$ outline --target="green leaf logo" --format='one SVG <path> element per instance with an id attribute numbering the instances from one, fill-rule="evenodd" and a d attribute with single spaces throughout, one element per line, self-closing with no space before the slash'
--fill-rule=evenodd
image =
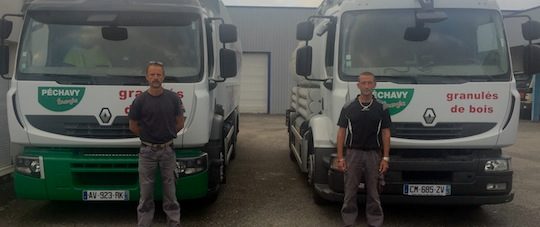
<path id="1" fill-rule="evenodd" d="M 383 102 L 387 104 L 389 108 L 390 115 L 394 115 L 399 113 L 405 109 L 409 105 L 414 93 L 414 89 L 375 89 L 373 93 L 378 100 Z"/>
<path id="2" fill-rule="evenodd" d="M 38 102 L 44 107 L 49 110 L 57 112 L 61 112 L 69 110 L 73 108 L 78 105 L 81 101 L 84 95 L 85 91 L 85 87 L 38 87 Z"/>

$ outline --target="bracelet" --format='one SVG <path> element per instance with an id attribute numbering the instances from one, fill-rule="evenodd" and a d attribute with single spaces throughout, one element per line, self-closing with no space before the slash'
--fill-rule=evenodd
<path id="1" fill-rule="evenodd" d="M 383 160 L 388 162 L 389 161 L 389 157 L 383 157 Z"/>
<path id="2" fill-rule="evenodd" d="M 339 162 L 341 162 L 346 161 L 342 158 L 337 160 Z"/>

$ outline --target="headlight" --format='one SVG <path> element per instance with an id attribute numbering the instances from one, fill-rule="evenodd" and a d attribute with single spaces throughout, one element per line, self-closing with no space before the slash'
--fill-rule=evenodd
<path id="1" fill-rule="evenodd" d="M 484 170 L 487 172 L 507 171 L 508 171 L 510 166 L 509 160 L 503 159 L 499 160 L 488 160 L 485 165 Z"/>
<path id="2" fill-rule="evenodd" d="M 43 179 L 44 178 L 43 167 L 43 158 L 40 156 L 36 157 L 24 156 L 18 156 L 16 160 L 16 164 L 15 167 L 16 171 L 22 174 L 34 177 Z"/>
<path id="3" fill-rule="evenodd" d="M 181 158 L 176 160 L 177 162 L 177 167 L 176 171 L 178 172 L 180 176 L 184 176 L 196 174 L 204 171 L 208 169 L 207 160 L 207 155 L 208 154 L 204 153 L 199 156 L 194 158 Z"/>

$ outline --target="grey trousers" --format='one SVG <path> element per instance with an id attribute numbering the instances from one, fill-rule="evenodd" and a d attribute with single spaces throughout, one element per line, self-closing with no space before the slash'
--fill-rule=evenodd
<path id="1" fill-rule="evenodd" d="M 139 204 L 137 208 L 138 220 L 138 227 L 144 227 L 151 226 L 154 215 L 155 206 L 154 201 L 154 190 L 156 171 L 159 166 L 160 169 L 163 192 L 163 210 L 167 216 L 167 226 L 180 226 L 180 207 L 176 195 L 176 178 L 174 172 L 176 165 L 176 158 L 175 153 L 171 147 L 167 146 L 164 148 L 153 148 L 146 146 L 140 148 L 138 165 L 140 189 L 140 197 Z"/>
<path id="2" fill-rule="evenodd" d="M 347 169 L 344 175 L 344 190 L 345 192 L 344 201 L 341 212 L 345 226 L 354 226 L 358 213 L 358 207 L 357 194 L 359 185 L 361 182 L 362 176 L 363 174 L 365 179 L 366 199 L 366 211 L 365 209 L 367 224 L 369 226 L 382 226 L 384 218 L 383 211 L 380 202 L 378 187 L 379 187 L 379 166 L 381 158 L 379 151 L 368 151 L 348 149 L 345 157 Z"/>

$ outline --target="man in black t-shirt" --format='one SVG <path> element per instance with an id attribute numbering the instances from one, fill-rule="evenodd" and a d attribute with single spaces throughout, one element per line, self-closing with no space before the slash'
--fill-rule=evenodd
<path id="1" fill-rule="evenodd" d="M 159 166 L 162 180 L 163 196 L 163 209 L 167 216 L 167 226 L 180 226 L 180 207 L 176 195 L 176 178 L 175 174 L 176 162 L 176 157 L 173 147 L 172 140 L 176 138 L 177 134 L 184 126 L 184 108 L 181 100 L 176 93 L 166 90 L 161 86 L 164 79 L 164 65 L 160 62 L 151 61 L 147 66 L 146 71 L 146 78 L 150 86 L 148 90 L 135 98 L 129 112 L 129 126 L 131 131 L 136 135 L 140 137 L 141 143 L 138 166 L 140 190 L 140 197 L 139 204 L 137 208 L 138 218 L 138 226 L 151 226 L 154 214 L 154 184 L 157 167 Z"/>
<path id="2" fill-rule="evenodd" d="M 375 99 L 372 93 L 376 85 L 375 78 L 373 74 L 369 72 L 363 72 L 358 78 L 357 86 L 361 93 L 352 101 L 344 106 L 342 110 L 337 124 L 339 127 L 337 135 L 337 163 L 338 169 L 345 172 L 344 177 L 345 184 L 344 189 L 345 196 L 343 206 L 341 212 L 345 226 L 353 226 L 356 220 L 358 214 L 357 191 L 363 175 L 365 180 L 366 198 L 366 217 L 368 226 L 382 226 L 384 217 L 379 197 L 379 176 L 383 174 L 388 170 L 388 166 L 390 145 L 390 129 L 391 119 L 386 105 Z M 344 146 L 347 150 L 345 156 L 343 150 Z"/>

